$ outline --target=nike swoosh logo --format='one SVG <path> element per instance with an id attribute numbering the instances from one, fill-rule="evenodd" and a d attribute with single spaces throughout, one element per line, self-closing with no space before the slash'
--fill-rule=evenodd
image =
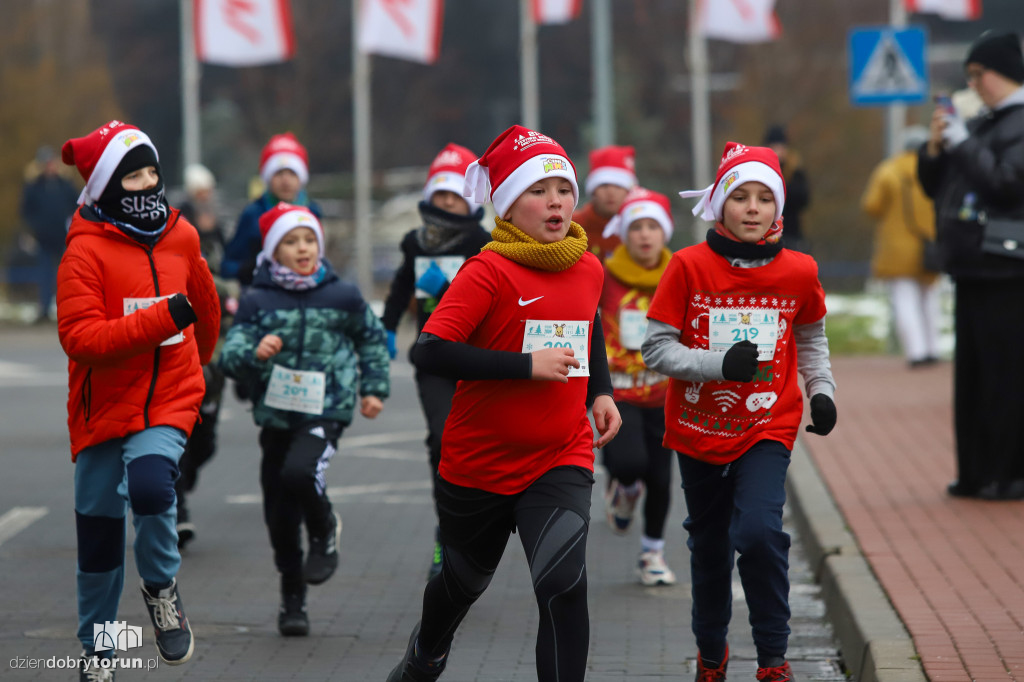
<path id="1" fill-rule="evenodd" d="M 544 297 L 543 295 L 535 298 L 524 301 L 522 297 L 519 298 L 518 305 L 521 306 L 525 306 L 538 300 Z"/>

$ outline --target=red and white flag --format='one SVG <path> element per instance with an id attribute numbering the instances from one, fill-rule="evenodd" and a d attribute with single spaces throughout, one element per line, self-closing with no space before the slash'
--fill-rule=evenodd
<path id="1" fill-rule="evenodd" d="M 198 58 L 201 62 L 235 67 L 250 66 L 286 61 L 294 55 L 294 39 L 290 4 L 289 0 L 193 0 L 195 45 Z"/>
<path id="2" fill-rule="evenodd" d="M 443 21 L 443 0 L 359 0 L 361 5 L 359 22 L 358 45 L 361 52 L 382 55 L 424 63 L 432 63 L 436 60 L 440 50 L 441 29 Z"/>
<path id="3" fill-rule="evenodd" d="M 531 0 L 531 6 L 532 16 L 536 24 L 562 24 L 570 22 L 578 17 L 582 6 L 582 0 Z"/>
<path id="4" fill-rule="evenodd" d="M 982 13 L 981 0 L 905 0 L 906 11 L 921 13 L 934 13 L 948 20 L 974 20 L 980 18 Z"/>
<path id="5" fill-rule="evenodd" d="M 780 25 L 774 11 L 775 0 L 699 0 L 698 9 L 698 20 L 701 32 L 706 37 L 742 43 L 751 43 L 771 41 L 778 37 L 781 32 Z"/>

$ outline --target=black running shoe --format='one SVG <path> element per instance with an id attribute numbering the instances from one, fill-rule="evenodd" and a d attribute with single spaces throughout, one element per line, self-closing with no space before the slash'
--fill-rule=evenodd
<path id="1" fill-rule="evenodd" d="M 416 655 L 416 642 L 421 624 L 417 623 L 410 636 L 405 654 L 402 661 L 390 672 L 386 682 L 433 682 L 439 678 L 444 670 L 447 662 L 447 652 L 440 661 L 431 663 L 423 661 Z"/>
<path id="2" fill-rule="evenodd" d="M 305 596 L 304 592 L 282 594 L 282 600 L 278 620 L 278 629 L 282 636 L 290 637 L 307 636 L 309 632 L 309 621 L 306 609 Z"/>
<path id="3" fill-rule="evenodd" d="M 149 591 L 144 583 L 141 587 L 145 603 L 156 633 L 156 645 L 161 659 L 171 665 L 183 664 L 191 658 L 194 650 L 194 639 L 183 606 L 175 579 L 169 587 L 156 591 Z"/>
<path id="4" fill-rule="evenodd" d="M 342 518 L 337 512 L 331 512 L 330 517 L 330 525 L 327 533 L 322 536 L 309 538 L 309 549 L 303 572 L 305 580 L 308 584 L 318 585 L 329 579 L 336 570 L 338 563 L 338 549 L 342 527 Z"/>

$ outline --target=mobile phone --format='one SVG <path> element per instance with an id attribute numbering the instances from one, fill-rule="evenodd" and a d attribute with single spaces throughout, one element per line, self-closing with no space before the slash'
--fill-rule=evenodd
<path id="1" fill-rule="evenodd" d="M 955 114 L 956 112 L 951 97 L 948 93 L 939 93 L 933 97 L 935 104 L 945 112 L 951 114 Z"/>

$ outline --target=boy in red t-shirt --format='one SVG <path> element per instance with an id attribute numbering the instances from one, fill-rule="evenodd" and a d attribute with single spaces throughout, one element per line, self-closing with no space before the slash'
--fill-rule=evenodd
<path id="1" fill-rule="evenodd" d="M 674 253 L 652 302 L 642 353 L 649 368 L 670 377 L 666 408 L 666 446 L 677 451 L 688 515 L 685 522 L 691 551 L 692 627 L 698 646 L 698 681 L 724 680 L 728 661 L 727 631 L 731 613 L 731 575 L 735 555 L 748 606 L 758 661 L 757 680 L 779 682 L 792 679 L 786 656 L 789 631 L 788 535 L 781 528 L 786 472 L 804 408 L 795 372 L 802 374 L 811 403 L 811 432 L 826 436 L 835 425 L 834 387 L 824 326 L 824 292 L 817 276 L 817 265 L 810 256 L 783 248 L 781 215 L 785 199 L 785 187 L 777 157 L 771 149 L 728 142 L 714 184 L 704 190 L 681 192 L 682 197 L 702 197 L 693 213 L 715 223 L 705 242 Z"/>
<path id="2" fill-rule="evenodd" d="M 518 532 L 528 558 L 540 615 L 536 649 L 538 680 L 579 681 L 585 677 L 589 638 L 585 560 L 595 449 L 613 439 L 621 422 L 614 403 L 598 309 L 604 270 L 596 257 L 588 252 L 585 231 L 570 219 L 579 196 L 574 167 L 561 146 L 549 137 L 516 125 L 502 133 L 466 171 L 466 194 L 479 203 L 491 199 L 497 216 L 491 240 L 480 254 L 467 260 L 426 324 L 411 354 L 418 371 L 460 379 L 444 431 L 435 494 L 443 552 L 442 573 L 429 581 L 424 592 L 421 622 L 413 630 L 404 658 L 388 677 L 389 682 L 436 680 L 444 670 L 454 633 L 468 610 L 488 585 L 514 529 Z M 600 436 L 596 440 L 586 414 L 590 404 Z"/>

